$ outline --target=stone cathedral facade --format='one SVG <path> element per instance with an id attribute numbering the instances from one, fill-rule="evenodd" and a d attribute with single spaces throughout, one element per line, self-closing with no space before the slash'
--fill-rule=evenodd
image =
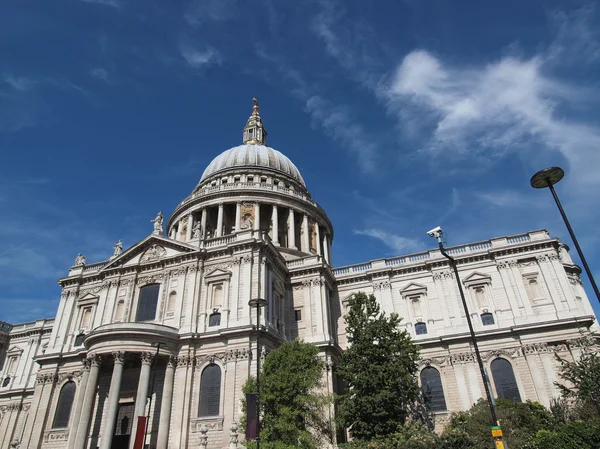
<path id="1" fill-rule="evenodd" d="M 60 283 L 62 291 L 56 318 L 18 324 L 0 323 L 0 449 L 16 448 L 83 449 L 132 448 L 138 416 L 148 416 L 146 448 L 233 448 L 242 445 L 244 430 L 237 426 L 241 417 L 242 384 L 256 368 L 255 313 L 248 300 L 259 297 L 268 300 L 260 322 L 263 355 L 284 341 L 299 338 L 317 345 L 326 361 L 325 384 L 329 392 L 340 389 L 335 367 L 346 342 L 343 318 L 349 297 L 358 290 L 375 294 L 384 311 L 400 313 L 402 325 L 422 348 L 420 382 L 427 387 L 429 405 L 442 423 L 451 411 L 465 410 L 484 395 L 456 283 L 446 259 L 436 250 L 335 268 L 330 261 L 334 229 L 326 213 L 312 198 L 298 169 L 285 155 L 265 145 L 267 134 L 256 104 L 243 132 L 243 143 L 220 154 L 209 164 L 192 193 L 180 202 L 165 223 L 161 212 L 153 221 L 153 233 L 124 251 L 119 241 L 110 260 L 89 264 L 81 254 Z M 595 316 L 567 247 L 544 230 L 452 247 L 449 251 L 457 261 L 493 393 L 517 401 L 534 400 L 546 405 L 559 393 L 552 383 L 558 379 L 554 353 L 569 358 L 597 346 Z"/>

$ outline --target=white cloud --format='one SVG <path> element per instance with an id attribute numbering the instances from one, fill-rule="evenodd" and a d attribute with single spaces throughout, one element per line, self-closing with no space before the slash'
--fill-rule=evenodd
<path id="1" fill-rule="evenodd" d="M 368 228 L 370 229 L 359 230 L 355 230 L 352 232 L 356 235 L 365 235 L 377 239 L 389 247 L 397 254 L 403 254 L 422 251 L 425 247 L 421 241 L 417 239 L 413 239 L 404 237 L 375 228 Z"/>
<path id="2" fill-rule="evenodd" d="M 26 77 L 14 77 L 10 75 L 4 75 L 3 78 L 4 82 L 10 86 L 14 89 L 20 91 L 26 91 L 31 89 L 37 85 L 37 81 L 31 79 Z"/>
<path id="3" fill-rule="evenodd" d="M 475 192 L 475 197 L 483 203 L 494 207 L 514 209 L 532 208 L 543 207 L 548 205 L 547 201 L 542 201 L 542 202 L 524 194 L 524 193 L 511 190 L 497 190 L 499 191 L 485 192 Z"/>
<path id="4" fill-rule="evenodd" d="M 108 83 L 108 73 L 105 69 L 101 68 L 95 68 L 91 70 L 90 74 L 94 77 Z"/>
<path id="5" fill-rule="evenodd" d="M 122 6 L 121 0 L 80 0 L 86 3 L 92 3 L 101 5 L 111 7 L 118 9 Z"/>
<path id="6" fill-rule="evenodd" d="M 207 21 L 221 22 L 237 18 L 239 13 L 236 0 L 196 0 L 191 3 L 184 14 L 184 20 L 189 24 L 196 27 L 200 26 Z"/>
<path id="7" fill-rule="evenodd" d="M 182 45 L 181 49 L 181 53 L 186 62 L 192 67 L 196 69 L 207 66 L 213 64 L 217 64 L 221 62 L 220 55 L 216 49 L 209 47 L 203 50 L 199 50 L 187 45 Z"/>

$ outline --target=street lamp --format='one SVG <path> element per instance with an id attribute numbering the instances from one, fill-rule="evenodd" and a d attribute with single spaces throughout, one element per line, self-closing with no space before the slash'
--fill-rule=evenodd
<path id="1" fill-rule="evenodd" d="M 267 300 L 263 298 L 255 298 L 250 300 L 248 304 L 252 308 L 256 308 L 257 312 L 257 324 L 256 328 L 257 332 L 257 350 L 256 373 L 256 437 L 256 449 L 260 449 L 260 406 L 259 408 L 260 400 L 260 360 L 261 356 L 260 351 L 261 351 L 260 342 L 260 314 L 261 308 L 267 304 Z"/>
<path id="2" fill-rule="evenodd" d="M 472 344 L 473 344 L 483 383 L 492 418 L 492 434 L 496 440 L 499 437 L 501 442 L 501 431 L 498 426 L 497 417 L 493 400 L 490 390 L 488 379 L 479 350 L 474 330 L 459 275 L 455 259 L 447 253 L 443 245 L 442 236 L 443 232 L 441 227 L 438 226 L 427 233 L 431 237 L 435 237 L 438 242 L 441 254 L 448 259 L 453 270 L 461 298 L 469 329 Z"/>
<path id="3" fill-rule="evenodd" d="M 564 171 L 559 167 L 550 167 L 539 171 L 531 177 L 530 184 L 533 188 L 539 189 L 547 187 L 549 188 L 567 228 L 586 272 L 598 301 L 600 301 L 600 292 L 593 277 L 590 269 L 585 258 L 562 206 L 555 190 L 553 186 L 561 180 L 564 176 Z"/>
<path id="4" fill-rule="evenodd" d="M 145 427 L 144 432 L 143 446 L 146 447 L 146 436 L 150 418 L 150 414 L 152 403 L 152 397 L 154 388 L 156 373 L 158 362 L 158 358 L 161 346 L 167 347 L 166 343 L 162 342 L 154 342 L 150 345 L 156 348 L 156 353 L 154 359 L 154 366 L 151 384 L 150 387 L 147 399 L 148 399 L 148 407 Z"/>

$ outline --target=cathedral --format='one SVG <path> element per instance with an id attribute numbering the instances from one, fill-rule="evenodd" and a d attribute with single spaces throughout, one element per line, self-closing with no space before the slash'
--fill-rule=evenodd
<path id="1" fill-rule="evenodd" d="M 242 385 L 256 370 L 256 361 L 285 341 L 299 339 L 316 344 L 325 363 L 324 386 L 328 392 L 341 391 L 335 365 L 347 344 L 344 321 L 350 295 L 360 291 L 375 295 L 383 311 L 399 313 L 403 327 L 421 348 L 419 381 L 427 390 L 427 401 L 438 422 L 443 424 L 452 411 L 466 410 L 485 394 L 470 338 L 466 318 L 452 269 L 438 249 L 340 267 L 332 267 L 333 224 L 311 195 L 297 167 L 283 154 L 267 145 L 267 135 L 256 100 L 243 132 L 242 144 L 215 156 L 190 194 L 177 204 L 169 218 L 160 213 L 148 225 L 149 235 L 128 249 L 118 242 L 110 259 L 89 264 L 81 253 L 60 282 L 61 298 L 55 318 L 17 324 L 0 322 L 0 449 L 17 448 L 28 449 L 131 449 L 138 438 L 150 449 L 184 448 L 221 449 L 242 447 Z M 559 379 L 555 353 L 570 360 L 597 343 L 597 323 L 580 278 L 580 269 L 571 259 L 568 247 L 543 229 L 447 248 L 456 260 L 493 396 L 519 401 L 533 400 L 548 406 L 559 393 L 553 382 Z M 257 352 L 257 317 L 261 344 Z M 262 308 L 255 307 L 258 298 L 265 300 Z"/>

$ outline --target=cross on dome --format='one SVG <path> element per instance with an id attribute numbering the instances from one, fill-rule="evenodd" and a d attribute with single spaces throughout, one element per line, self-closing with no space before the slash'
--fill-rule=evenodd
<path id="1" fill-rule="evenodd" d="M 249 144 L 266 145 L 266 141 L 267 133 L 259 113 L 259 107 L 257 98 L 253 98 L 253 109 L 251 114 L 243 131 L 243 144 Z"/>

